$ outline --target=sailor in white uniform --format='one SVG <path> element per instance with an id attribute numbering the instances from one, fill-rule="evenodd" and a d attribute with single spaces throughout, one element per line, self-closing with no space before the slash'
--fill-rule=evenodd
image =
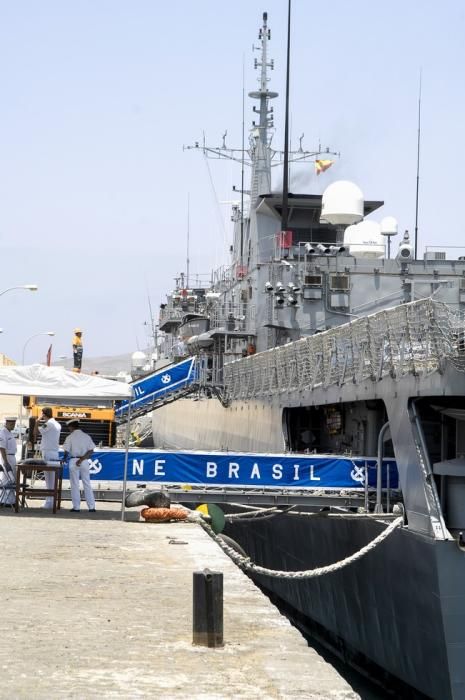
<path id="1" fill-rule="evenodd" d="M 60 423 L 53 418 L 52 408 L 46 407 L 42 411 L 42 415 L 39 421 L 38 429 L 41 435 L 41 450 L 42 458 L 48 463 L 59 461 L 59 443 L 61 428 Z M 55 474 L 52 472 L 45 472 L 45 483 L 46 489 L 54 489 Z M 44 508 L 53 508 L 53 497 L 47 496 L 43 505 Z"/>
<path id="2" fill-rule="evenodd" d="M 8 472 L 11 479 L 16 479 L 16 458 L 17 442 L 11 431 L 14 429 L 16 422 L 16 417 L 7 417 L 5 420 L 5 427 L 0 430 L 0 455 L 3 468 Z M 14 491 L 11 491 L 8 496 L 6 504 L 13 504 L 15 501 L 15 496 Z M 2 474 L 3 479 L 7 478 Z"/>
<path id="3" fill-rule="evenodd" d="M 70 433 L 65 440 L 63 447 L 65 454 L 64 459 L 69 459 L 70 489 L 71 488 L 72 507 L 71 512 L 80 512 L 80 496 L 79 479 L 81 479 L 89 512 L 95 512 L 95 500 L 90 481 L 90 468 L 91 464 L 89 458 L 96 447 L 90 436 L 82 431 L 79 427 L 79 422 L 76 418 L 67 422 L 67 425 L 70 429 Z"/>

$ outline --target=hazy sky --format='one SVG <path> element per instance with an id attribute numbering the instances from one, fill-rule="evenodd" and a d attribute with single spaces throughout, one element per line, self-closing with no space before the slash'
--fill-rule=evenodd
<path id="1" fill-rule="evenodd" d="M 201 153 L 182 150 L 205 135 L 210 144 L 219 146 L 225 129 L 229 146 L 241 146 L 242 66 L 245 61 L 246 91 L 256 88 L 252 49 L 264 10 L 268 11 L 272 39 L 268 48 L 276 63 L 270 87 L 284 96 L 284 65 L 287 1 L 175 0 L 169 3 L 149 0 L 0 0 L 0 290 L 30 282 L 39 285 L 39 292 L 13 291 L 0 297 L 0 350 L 20 362 L 24 344 L 31 335 L 54 329 L 53 353 L 70 355 L 73 327 L 83 327 L 86 356 L 131 352 L 145 345 L 144 321 L 149 320 L 148 294 L 155 312 L 185 266 L 188 194 L 190 199 L 191 272 L 207 274 L 211 267 L 226 263 L 231 230 L 229 205 L 216 203 L 232 200 L 231 184 L 240 185 L 240 173 L 227 162 L 209 162 L 216 197 Z M 401 230 L 414 227 L 418 81 L 423 71 L 420 245 L 465 245 L 461 204 L 464 198 L 464 125 L 465 0 L 392 0 L 380 4 L 369 0 L 293 0 L 291 119 L 294 140 L 304 131 L 307 148 L 320 142 L 341 152 L 341 160 L 317 180 L 310 164 L 293 171 L 301 192 L 321 192 L 333 179 L 350 178 L 359 184 L 367 197 L 386 200 L 382 215 L 396 215 Z M 50 338 L 39 336 L 27 344 L 25 362 L 44 361 Z M 282 144 L 283 99 L 275 100 L 275 146 Z M 252 124 L 251 102 L 246 103 L 246 126 Z"/>

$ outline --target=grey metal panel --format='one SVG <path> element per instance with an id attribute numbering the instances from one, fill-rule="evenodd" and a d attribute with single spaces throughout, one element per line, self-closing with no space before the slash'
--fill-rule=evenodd
<path id="1" fill-rule="evenodd" d="M 449 626 L 454 625 L 455 644 L 461 649 L 465 638 L 465 625 L 454 624 L 452 616 L 445 619 L 442 577 L 449 580 L 446 574 L 452 563 L 458 570 L 453 572 L 456 584 L 450 586 L 450 596 L 465 578 L 464 556 L 453 544 L 422 537 L 405 528 L 396 532 L 366 557 L 336 573 L 319 578 L 298 581 L 256 577 L 260 584 L 277 595 L 297 611 L 329 631 L 340 651 L 342 646 L 347 659 L 361 654 L 370 661 L 436 700 L 463 700 L 464 695 L 451 690 L 460 676 L 459 655 L 453 656 L 453 668 L 449 668 L 445 635 L 450 633 Z M 384 527 L 378 522 L 360 523 L 348 520 L 335 522 L 283 516 L 247 525 L 237 522 L 227 525 L 226 532 L 240 543 L 252 560 L 269 567 L 290 570 L 304 570 L 338 561 L 361 547 L 376 536 Z M 447 547 L 448 565 L 441 557 Z M 442 581 L 438 583 L 438 570 Z M 461 600 L 455 609 L 460 610 Z"/>
<path id="2" fill-rule="evenodd" d="M 349 307 L 349 295 L 341 293 L 330 293 L 330 304 L 332 307 L 345 308 Z"/>
<path id="3" fill-rule="evenodd" d="M 322 289 L 307 287 L 306 286 L 303 290 L 303 298 L 306 300 L 320 300 L 322 297 Z"/>

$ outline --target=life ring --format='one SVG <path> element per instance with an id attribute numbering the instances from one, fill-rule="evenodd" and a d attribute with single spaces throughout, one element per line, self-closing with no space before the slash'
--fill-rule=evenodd
<path id="1" fill-rule="evenodd" d="M 144 520 L 151 522 L 168 522 L 172 520 L 180 521 L 186 520 L 189 514 L 189 511 L 183 508 L 160 508 L 148 507 L 141 510 L 141 515 Z"/>

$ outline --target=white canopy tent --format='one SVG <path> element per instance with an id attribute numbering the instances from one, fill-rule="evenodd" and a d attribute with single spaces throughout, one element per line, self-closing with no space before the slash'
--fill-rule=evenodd
<path id="1" fill-rule="evenodd" d="M 130 422 L 130 401 L 133 393 L 132 386 L 124 382 L 109 380 L 96 375 L 89 375 L 73 372 L 60 367 L 49 367 L 44 365 L 37 364 L 28 366 L 9 366 L 0 368 L 0 395 L 34 396 L 53 397 L 76 399 L 102 398 L 115 400 L 122 399 L 129 399 L 129 410 L 126 439 L 122 507 L 122 519 L 124 519 L 125 499 L 127 476 Z"/>
<path id="2" fill-rule="evenodd" d="M 105 379 L 97 375 L 89 375 L 73 372 L 60 367 L 49 367 L 44 365 L 37 364 L 28 366 L 9 366 L 0 368 L 0 394 L 9 395 L 28 395 L 78 399 L 93 398 L 125 399 L 132 398 L 132 387 L 127 383 Z"/>

